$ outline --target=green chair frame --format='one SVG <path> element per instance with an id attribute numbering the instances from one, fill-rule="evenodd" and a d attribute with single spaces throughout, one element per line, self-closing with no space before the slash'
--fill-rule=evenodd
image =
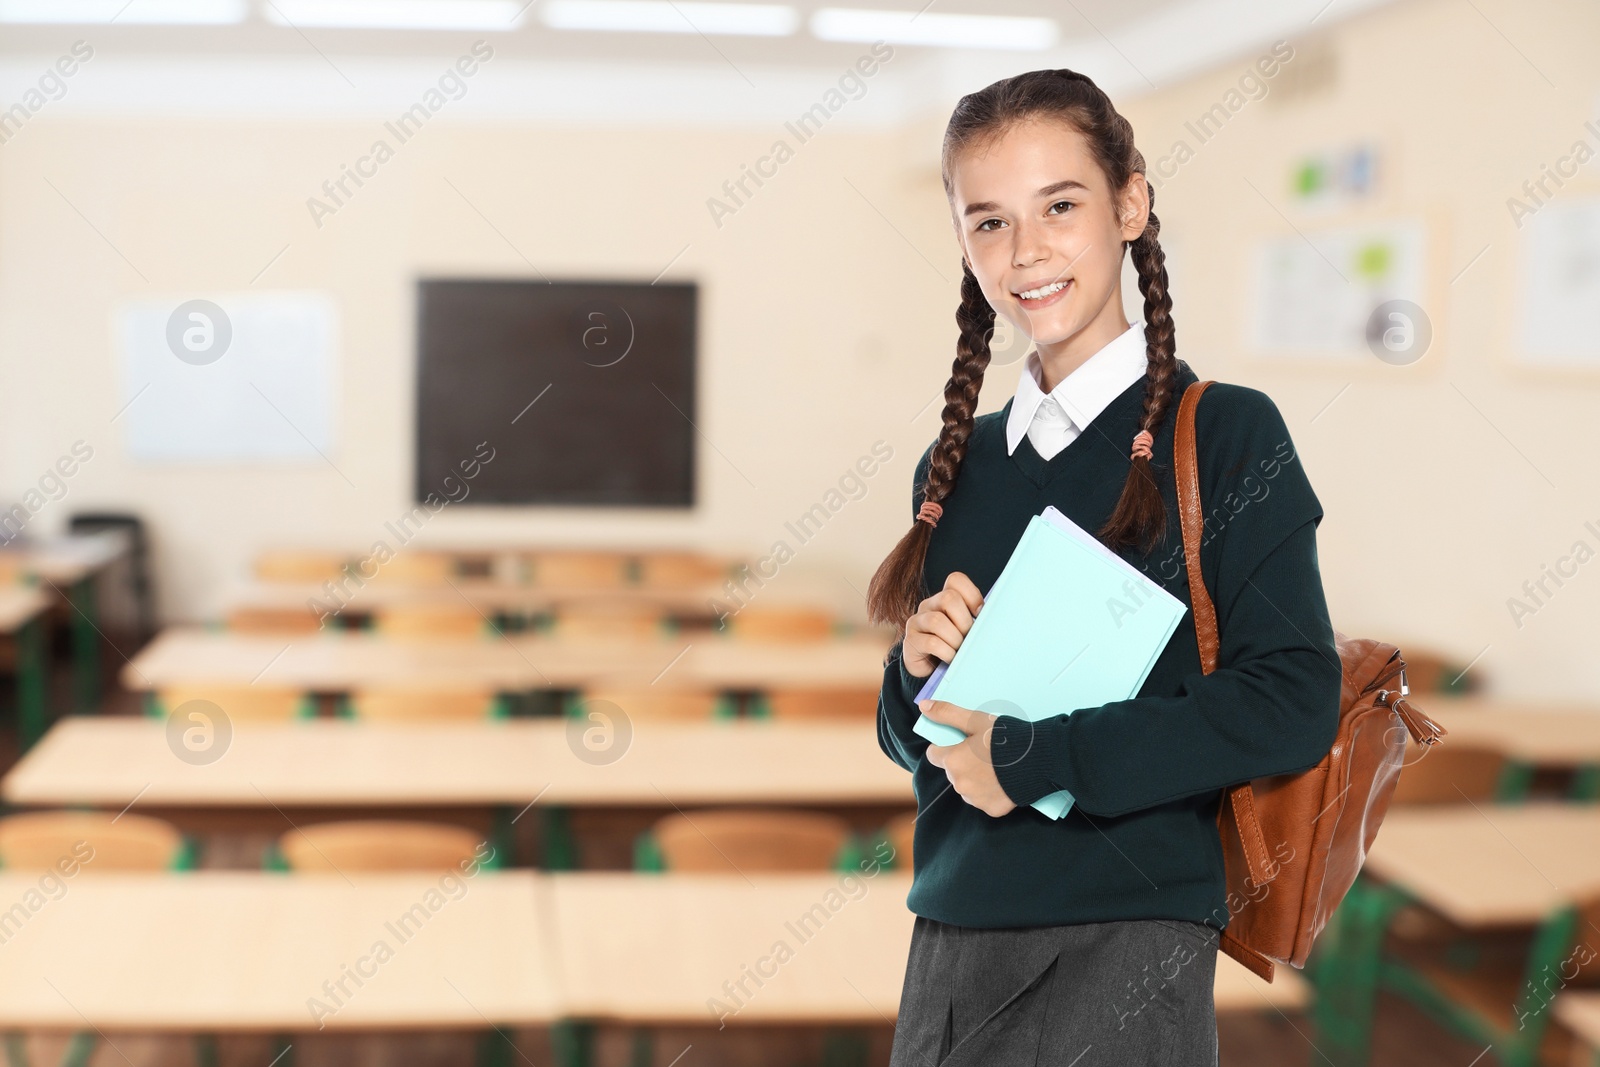
<path id="1" fill-rule="evenodd" d="M 1383 942 L 1395 914 L 1420 903 L 1401 889 L 1360 876 L 1322 935 L 1308 970 L 1315 993 L 1313 1013 L 1325 1052 L 1336 1067 L 1362 1067 L 1370 1062 L 1372 1031 L 1378 993 L 1389 992 L 1409 1001 L 1452 1034 L 1483 1045 L 1492 1045 L 1503 1067 L 1538 1067 L 1538 1050 L 1549 1028 L 1549 998 L 1539 993 L 1542 977 L 1556 970 L 1577 941 L 1578 908 L 1569 905 L 1556 910 L 1534 929 L 1524 967 L 1524 979 L 1512 1008 L 1512 1017 L 1524 1024 L 1510 1028 L 1453 1000 L 1425 972 L 1383 953 Z M 1446 951 L 1467 963 L 1474 949 L 1469 937 Z"/>

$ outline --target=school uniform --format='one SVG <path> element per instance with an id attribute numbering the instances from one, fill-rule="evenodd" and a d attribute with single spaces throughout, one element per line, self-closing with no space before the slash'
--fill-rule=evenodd
<path id="1" fill-rule="evenodd" d="M 1218 669 L 1208 676 L 1201 669 L 1191 611 L 1186 613 L 1136 697 L 1092 708 L 1067 708 L 1035 722 L 1001 714 L 990 749 L 1001 786 L 1018 807 L 997 820 L 965 802 L 924 754 L 929 742 L 914 733 L 916 693 L 926 681 L 906 672 L 898 643 L 887 657 L 878 718 L 879 747 L 912 775 L 918 806 L 909 907 L 916 917 L 891 1066 L 1213 1064 L 1216 1056 L 1212 987 L 1217 939 L 1229 916 L 1216 818 L 1222 788 L 1240 781 L 1309 768 L 1326 753 L 1336 730 L 1342 676 L 1317 564 L 1315 530 L 1323 514 L 1280 413 L 1266 393 L 1221 382 L 1209 387 L 1195 413 L 1199 477 L 1206 519 L 1200 557 L 1221 630 Z M 1146 357 L 1142 323 L 1133 325 L 1046 394 L 1039 388 L 1037 354 L 1029 354 L 1015 394 L 1000 411 L 976 418 L 965 461 L 930 539 L 921 593 L 931 595 L 957 570 L 986 592 L 995 581 L 1031 517 L 1052 504 L 1088 531 L 1101 528 L 1121 493 L 1142 414 Z M 1165 541 L 1148 554 L 1126 547 L 1120 554 L 1187 606 L 1189 597 L 1172 471 L 1176 394 L 1151 445 L 1154 469 L 1169 514 Z M 1053 821 L 1029 806 L 1063 788 L 1076 800 L 1066 817 Z M 911 515 L 920 510 L 931 445 L 915 467 Z M 1177 394 L 1198 376 L 1179 361 Z"/>

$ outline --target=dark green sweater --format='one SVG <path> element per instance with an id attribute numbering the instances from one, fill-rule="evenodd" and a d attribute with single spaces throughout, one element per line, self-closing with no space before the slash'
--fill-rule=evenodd
<path id="1" fill-rule="evenodd" d="M 998 778 L 1018 808 L 997 819 L 966 803 L 925 755 L 929 742 L 913 732 L 916 693 L 925 681 L 905 671 L 898 642 L 889 654 L 879 706 L 879 746 L 912 774 L 918 805 L 910 910 L 943 922 L 974 927 L 1008 927 L 1166 917 L 1224 925 L 1228 916 L 1216 819 L 1221 788 L 1259 776 L 1305 769 L 1327 754 L 1337 727 L 1341 674 L 1318 568 L 1315 529 L 1323 514 L 1280 413 L 1263 391 L 1220 382 L 1207 388 L 1196 421 L 1201 497 L 1208 520 L 1200 558 L 1221 631 L 1218 670 L 1202 674 L 1191 611 L 1186 613 L 1136 697 L 1088 709 L 1061 708 L 1033 724 L 1001 715 L 994 736 L 1022 740 L 1021 746 L 994 747 Z M 1031 517 L 1052 504 L 1084 528 L 1096 532 L 1110 514 L 1125 481 L 1145 389 L 1143 378 L 1119 395 L 1080 435 L 1047 462 L 1025 437 L 1008 456 L 1004 428 L 1012 406 L 976 419 L 968 454 L 931 539 L 923 580 L 925 596 L 941 589 L 950 572 L 961 571 L 986 593 L 997 578 Z M 1148 556 L 1127 548 L 1120 553 L 1187 606 L 1189 598 L 1172 470 L 1175 399 L 1153 444 L 1154 462 L 1170 516 L 1166 541 Z M 1065 818 L 1053 821 L 1028 805 L 1063 788 L 1077 801 Z M 916 466 L 911 514 L 918 511 L 931 446 Z M 1197 376 L 1180 362 L 1179 390 Z"/>

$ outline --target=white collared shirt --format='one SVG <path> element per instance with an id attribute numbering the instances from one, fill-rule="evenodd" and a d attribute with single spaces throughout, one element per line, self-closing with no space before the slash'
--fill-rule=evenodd
<path id="1" fill-rule="evenodd" d="M 1040 384 L 1041 368 L 1037 350 L 1030 352 L 1025 361 L 1006 426 L 1008 453 L 1014 453 L 1025 434 L 1043 459 L 1049 460 L 1076 438 L 1109 403 L 1146 374 L 1148 363 L 1143 322 L 1135 322 L 1063 379 L 1049 394 L 1044 393 Z"/>

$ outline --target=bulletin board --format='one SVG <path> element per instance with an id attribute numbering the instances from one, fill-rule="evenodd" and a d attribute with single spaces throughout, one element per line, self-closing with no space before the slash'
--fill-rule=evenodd
<path id="1" fill-rule="evenodd" d="M 1373 310 L 1391 301 L 1404 300 L 1428 307 L 1428 229 L 1421 218 L 1404 218 L 1279 234 L 1263 240 L 1255 247 L 1248 342 L 1258 358 L 1275 362 L 1326 363 L 1356 366 L 1374 362 L 1368 339 Z"/>

